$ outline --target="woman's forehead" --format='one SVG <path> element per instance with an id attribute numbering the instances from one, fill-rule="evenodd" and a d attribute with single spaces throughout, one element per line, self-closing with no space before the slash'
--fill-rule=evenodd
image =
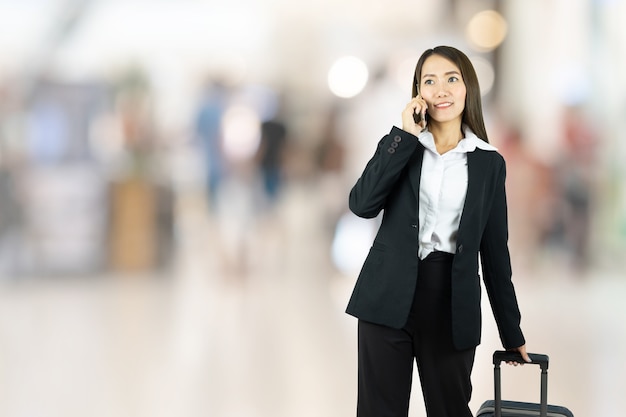
<path id="1" fill-rule="evenodd" d="M 456 73 L 461 74 L 460 70 L 457 65 L 450 60 L 440 55 L 433 54 L 425 60 L 421 70 L 422 77 L 427 76 L 445 75 L 451 73 Z"/>

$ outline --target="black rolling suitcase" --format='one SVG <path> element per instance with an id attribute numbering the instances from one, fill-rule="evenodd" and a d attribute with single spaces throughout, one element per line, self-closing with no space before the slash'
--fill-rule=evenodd
<path id="1" fill-rule="evenodd" d="M 476 417 L 573 417 L 573 413 L 565 407 L 552 405 L 548 405 L 547 398 L 547 372 L 549 361 L 548 355 L 536 354 L 529 354 L 533 364 L 538 364 L 541 368 L 541 399 L 540 403 L 533 403 L 510 401 L 502 401 L 501 396 L 501 371 L 500 366 L 501 362 L 516 361 L 514 362 L 524 363 L 520 354 L 516 352 L 497 351 L 493 353 L 494 375 L 494 388 L 495 400 L 489 400 L 484 402 L 479 409 Z"/>

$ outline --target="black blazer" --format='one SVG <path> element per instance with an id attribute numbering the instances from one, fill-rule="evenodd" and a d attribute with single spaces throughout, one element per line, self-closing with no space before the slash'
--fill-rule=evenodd
<path id="1" fill-rule="evenodd" d="M 401 329 L 406 323 L 413 299 L 418 272 L 419 186 L 424 148 L 414 135 L 395 127 L 378 144 L 375 154 L 350 192 L 349 207 L 355 215 L 365 218 L 374 218 L 383 210 L 382 222 L 358 278 L 345 312 L 363 320 Z M 468 153 L 468 188 L 459 228 L 455 255 L 452 267 L 452 315 L 453 341 L 458 350 L 478 346 L 481 335 L 481 289 L 478 260 L 480 254 L 484 282 L 504 348 L 514 348 L 526 344 L 520 326 L 520 314 L 511 275 L 510 257 L 507 244 L 508 236 L 505 184 L 505 161 L 498 152 L 478 149 Z"/>

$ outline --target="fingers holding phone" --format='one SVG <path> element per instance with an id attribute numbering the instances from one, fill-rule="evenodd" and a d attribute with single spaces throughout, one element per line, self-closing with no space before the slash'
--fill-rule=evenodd
<path id="1" fill-rule="evenodd" d="M 418 95 L 409 102 L 402 114 L 403 130 L 413 134 L 416 136 L 426 128 L 427 121 L 426 112 L 428 107 L 424 99 Z"/>

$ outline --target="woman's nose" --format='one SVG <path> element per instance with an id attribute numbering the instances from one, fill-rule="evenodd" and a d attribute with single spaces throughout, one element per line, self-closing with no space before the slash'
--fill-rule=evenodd
<path id="1" fill-rule="evenodd" d="M 439 87 L 436 95 L 439 97 L 446 96 L 450 93 L 449 92 L 448 88 L 444 85 L 440 85 Z"/>

